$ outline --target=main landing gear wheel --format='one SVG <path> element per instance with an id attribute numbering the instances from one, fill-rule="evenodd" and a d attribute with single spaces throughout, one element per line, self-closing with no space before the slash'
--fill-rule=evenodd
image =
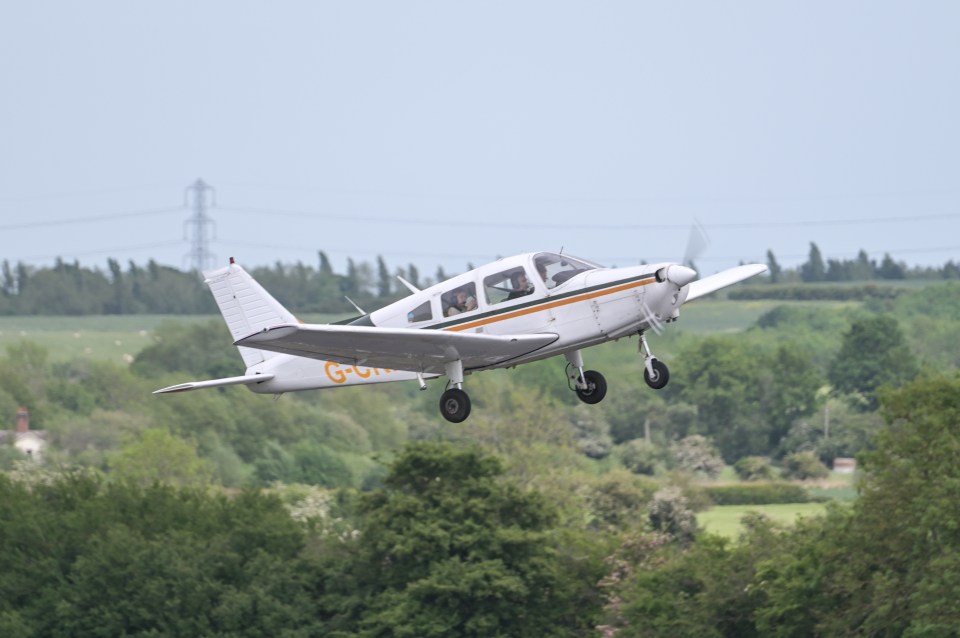
<path id="1" fill-rule="evenodd" d="M 440 410 L 443 417 L 453 423 L 458 423 L 462 422 L 469 416 L 471 408 L 471 403 L 468 394 L 459 388 L 452 388 L 445 391 L 440 398 Z"/>
<path id="2" fill-rule="evenodd" d="M 587 388 L 575 388 L 575 392 L 581 401 L 588 404 L 595 404 L 600 402 L 605 396 L 607 389 L 607 385 L 605 379 L 601 373 L 593 370 L 588 370 L 583 373 L 583 379 L 586 384 Z"/>
<path id="3" fill-rule="evenodd" d="M 669 372 L 668 367 L 664 363 L 654 357 L 650 362 L 653 372 L 653 376 L 647 368 L 644 369 L 644 379 L 649 387 L 659 390 L 666 386 L 669 380 Z"/>

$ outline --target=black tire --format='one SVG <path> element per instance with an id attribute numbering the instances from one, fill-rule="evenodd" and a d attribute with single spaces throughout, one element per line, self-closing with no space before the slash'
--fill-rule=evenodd
<path id="1" fill-rule="evenodd" d="M 651 377 L 649 371 L 645 366 L 644 373 L 644 379 L 649 387 L 659 390 L 666 386 L 669 380 L 669 371 L 667 365 L 655 358 L 650 362 L 655 374 Z"/>
<path id="2" fill-rule="evenodd" d="M 586 389 L 576 388 L 575 392 L 581 401 L 588 404 L 597 404 L 604 398 L 607 390 L 607 385 L 605 379 L 601 373 L 592 370 L 584 371 L 584 380 L 587 385 Z"/>
<path id="3" fill-rule="evenodd" d="M 468 394 L 460 389 L 452 388 L 445 391 L 442 395 L 440 401 L 440 412 L 445 419 L 453 423 L 458 423 L 462 422 L 469 416 L 471 409 L 471 403 Z"/>

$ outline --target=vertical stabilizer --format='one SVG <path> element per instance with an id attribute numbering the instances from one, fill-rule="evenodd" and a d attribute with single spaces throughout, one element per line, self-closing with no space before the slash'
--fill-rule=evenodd
<path id="1" fill-rule="evenodd" d="M 286 323 L 298 323 L 297 319 L 258 283 L 240 266 L 231 260 L 230 266 L 219 269 L 205 272 L 205 282 L 209 287 L 229 329 L 234 341 L 241 339 L 268 327 Z M 241 355 L 248 368 L 278 354 L 267 351 L 238 346 Z"/>

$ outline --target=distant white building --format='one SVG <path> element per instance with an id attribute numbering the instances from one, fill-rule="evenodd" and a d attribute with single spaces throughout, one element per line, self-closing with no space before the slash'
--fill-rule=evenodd
<path id="1" fill-rule="evenodd" d="M 857 465 L 855 458 L 838 457 L 834 459 L 833 466 L 833 470 L 838 473 L 855 473 Z"/>
<path id="2" fill-rule="evenodd" d="M 17 413 L 17 425 L 15 431 L 0 431 L 0 444 L 11 444 L 26 455 L 36 461 L 41 461 L 47 444 L 45 431 L 39 430 L 31 430 L 29 423 L 29 411 L 24 407 L 20 407 Z"/>

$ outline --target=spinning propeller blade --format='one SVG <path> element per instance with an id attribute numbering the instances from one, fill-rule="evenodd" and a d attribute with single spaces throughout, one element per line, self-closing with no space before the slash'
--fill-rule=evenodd
<path id="1" fill-rule="evenodd" d="M 710 242 L 705 230 L 702 225 L 698 220 L 694 220 L 690 230 L 687 244 L 682 263 L 685 266 L 691 267 L 695 260 L 701 256 L 708 246 Z"/>

